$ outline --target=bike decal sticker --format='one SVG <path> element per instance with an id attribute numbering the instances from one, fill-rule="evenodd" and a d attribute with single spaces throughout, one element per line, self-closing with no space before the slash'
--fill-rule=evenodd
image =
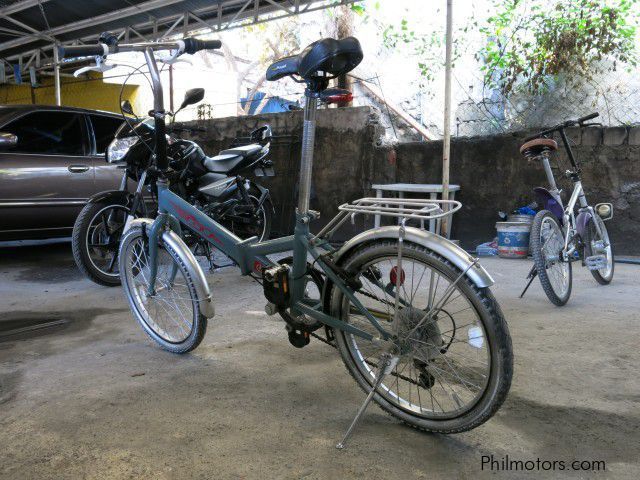
<path id="1" fill-rule="evenodd" d="M 208 229 L 197 220 L 194 215 L 191 214 L 182 208 L 174 202 L 170 202 L 170 203 L 178 214 L 183 222 L 184 223 L 198 233 L 202 234 L 204 236 L 208 239 L 212 240 L 218 244 L 222 245 L 221 241 L 212 231 Z"/>

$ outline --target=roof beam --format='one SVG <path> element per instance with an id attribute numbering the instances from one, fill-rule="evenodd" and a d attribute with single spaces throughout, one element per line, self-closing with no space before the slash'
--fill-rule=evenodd
<path id="1" fill-rule="evenodd" d="M 19 2 L 14 3 L 5 7 L 0 8 L 0 16 L 11 15 L 19 12 L 33 7 L 38 6 L 39 3 L 44 4 L 50 0 L 24 0 Z"/>
<path id="2" fill-rule="evenodd" d="M 68 33 L 85 28 L 106 23 L 127 17 L 156 9 L 173 4 L 180 3 L 184 0 L 149 0 L 134 6 L 112 11 L 95 17 L 85 19 L 68 24 L 59 26 L 42 33 L 48 36 L 54 36 Z M 42 36 L 34 34 L 8 41 L 0 44 L 0 51 L 21 46 L 30 43 L 39 39 Z M 38 5 L 37 0 L 34 5 Z"/>
<path id="3" fill-rule="evenodd" d="M 175 34 L 187 32 L 202 32 L 206 30 L 214 32 L 242 27 L 251 24 L 258 24 L 339 5 L 351 4 L 360 0 L 341 0 L 334 3 L 311 0 L 289 0 L 290 8 L 283 8 L 270 2 L 261 6 L 258 21 L 254 17 L 253 8 L 249 9 L 245 8 L 241 15 L 237 15 L 237 9 L 232 13 L 226 13 L 229 7 L 240 9 L 247 4 L 247 0 L 224 0 L 225 12 L 222 8 L 223 3 L 212 2 L 211 5 L 184 13 L 178 13 L 155 19 L 133 24 L 129 27 L 122 27 L 113 29 L 114 33 L 124 36 L 124 41 L 129 41 L 127 31 L 132 34 L 131 27 L 146 37 L 151 37 L 149 30 L 156 22 L 158 26 L 157 38 L 162 38 L 170 34 Z M 51 50 L 53 45 L 49 44 L 32 49 L 27 48 L 22 52 L 2 57 L 8 61 L 17 60 L 21 56 L 30 54 L 35 50 L 41 50 L 43 54 L 47 50 Z M 93 33 L 74 40 L 63 41 L 66 45 L 80 41 L 96 41 L 97 34 Z M 177 28 L 176 23 L 181 17 L 185 27 Z M 278 12 L 276 17 L 264 17 L 268 14 Z M 1 53 L 4 44 L 0 44 L 0 57 Z M 235 23 L 231 24 L 231 19 L 235 17 Z M 114 15 L 113 11 L 104 15 Z M 94 22 L 97 17 L 88 21 Z M 289 13 L 293 5 L 293 13 Z M 151 2 L 147 2 L 139 5 L 145 5 Z M 174 0 L 172 3 L 179 3 Z"/>

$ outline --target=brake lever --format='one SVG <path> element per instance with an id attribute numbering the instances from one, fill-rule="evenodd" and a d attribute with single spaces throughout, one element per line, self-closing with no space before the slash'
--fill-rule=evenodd
<path id="1" fill-rule="evenodd" d="M 105 57 L 101 56 L 95 56 L 96 66 L 89 66 L 83 67 L 73 72 L 73 74 L 76 78 L 85 73 L 90 71 L 103 72 L 109 71 L 117 66 L 116 64 L 106 64 Z"/>
<path id="2" fill-rule="evenodd" d="M 164 55 L 156 53 L 156 59 L 161 62 L 170 65 L 180 62 L 186 63 L 192 65 L 191 61 L 183 58 L 178 58 L 183 54 L 185 50 L 185 42 L 181 40 L 177 42 L 179 44 L 179 48 L 175 50 L 171 50 L 169 56 Z"/>

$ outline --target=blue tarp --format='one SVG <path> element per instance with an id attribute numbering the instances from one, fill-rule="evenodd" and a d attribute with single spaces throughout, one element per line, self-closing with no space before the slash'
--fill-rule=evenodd
<path id="1" fill-rule="evenodd" d="M 298 106 L 298 103 L 275 96 L 270 98 L 260 113 L 273 113 L 289 111 L 289 105 Z M 265 92 L 256 92 L 251 102 L 251 106 L 249 111 L 249 115 L 253 115 L 265 96 Z M 244 109 L 247 102 L 247 98 L 241 98 L 241 104 Z"/>

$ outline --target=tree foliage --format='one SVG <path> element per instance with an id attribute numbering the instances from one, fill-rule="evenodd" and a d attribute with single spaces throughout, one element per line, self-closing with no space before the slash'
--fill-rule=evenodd
<path id="1" fill-rule="evenodd" d="M 576 80 L 587 79 L 604 70 L 615 70 L 622 64 L 627 67 L 636 66 L 636 26 L 638 19 L 638 0 L 492 0 L 492 13 L 486 21 L 475 20 L 455 29 L 453 37 L 453 63 L 468 49 L 474 49 L 476 59 L 480 62 L 486 86 L 502 90 L 505 95 L 517 89 L 523 89 L 533 95 L 544 92 L 551 80 L 561 75 Z M 443 30 L 422 34 L 411 27 L 412 20 L 404 19 L 398 25 L 388 24 L 383 27 L 383 41 L 386 48 L 394 48 L 400 43 L 410 45 L 417 58 L 417 65 L 424 79 L 430 82 L 443 64 L 445 35 Z M 467 39 L 470 32 L 481 32 L 481 44 L 469 45 Z"/>
<path id="2" fill-rule="evenodd" d="M 636 65 L 634 13 L 635 2 L 630 0 L 557 0 L 553 1 L 494 0 L 495 12 L 480 29 L 487 41 L 475 57 L 481 61 L 486 85 L 501 89 L 505 95 L 520 87 L 533 94 L 542 93 L 547 87 L 549 79 L 563 74 L 568 78 L 587 79 L 604 70 L 615 70 L 620 63 L 630 66 Z"/>

